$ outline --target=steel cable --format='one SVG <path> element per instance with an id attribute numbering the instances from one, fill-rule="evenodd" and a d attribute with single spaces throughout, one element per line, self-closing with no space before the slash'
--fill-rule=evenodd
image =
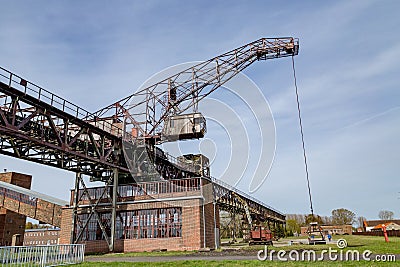
<path id="1" fill-rule="evenodd" d="M 298 90 L 296 74 L 295 67 L 294 58 L 292 55 L 292 65 L 294 81 L 296 96 L 297 105 L 299 122 L 301 135 L 302 144 L 304 160 L 305 168 L 307 183 L 310 206 L 312 216 L 314 216 L 313 211 L 313 207 L 311 191 L 310 184 L 308 168 L 306 152 L 305 146 L 303 129 L 302 122 L 300 104 Z"/>

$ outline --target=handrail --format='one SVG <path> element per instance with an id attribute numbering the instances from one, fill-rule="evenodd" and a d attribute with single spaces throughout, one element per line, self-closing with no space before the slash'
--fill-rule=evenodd
<path id="1" fill-rule="evenodd" d="M 58 109 L 76 118 L 87 122 L 111 134 L 121 137 L 123 133 L 123 129 L 112 124 L 104 120 L 102 120 L 96 117 L 90 112 L 84 109 L 61 97 L 56 95 L 45 89 L 5 69 L 0 66 L 0 81 L 17 90 L 25 94 L 35 98 L 40 101 L 48 104 L 53 107 Z"/>
<path id="2" fill-rule="evenodd" d="M 218 179 L 214 177 L 210 177 L 211 181 L 216 184 L 234 192 L 240 195 L 241 196 L 246 198 L 252 201 L 269 209 L 275 212 L 281 214 L 279 215 L 285 216 L 283 215 L 285 214 L 278 210 L 273 208 L 265 203 L 257 199 L 238 189 Z"/>

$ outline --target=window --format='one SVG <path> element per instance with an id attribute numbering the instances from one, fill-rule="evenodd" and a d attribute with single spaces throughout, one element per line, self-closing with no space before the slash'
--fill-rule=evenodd
<path id="1" fill-rule="evenodd" d="M 182 208 L 168 208 L 166 209 L 159 209 L 143 210 L 120 212 L 118 218 L 119 221 L 117 229 L 117 237 L 124 239 L 158 238 L 181 237 L 182 225 Z"/>
<path id="2" fill-rule="evenodd" d="M 182 208 L 167 208 L 163 209 L 159 209 L 141 210 L 117 212 L 116 231 L 116 236 L 120 239 L 132 239 L 155 238 L 159 238 L 182 237 Z M 87 226 L 82 234 L 82 240 L 101 240 L 105 238 L 99 224 L 93 216 L 87 224 Z M 111 236 L 110 225 L 111 213 L 100 214 L 101 219 L 108 235 Z M 78 217 L 78 234 L 88 218 L 88 214 L 80 214 Z"/>
<path id="3" fill-rule="evenodd" d="M 83 241 L 88 240 L 104 240 L 104 236 L 100 226 L 97 221 L 95 216 L 92 216 L 87 224 L 87 226 L 83 231 L 82 235 L 82 239 Z M 109 237 L 111 234 L 111 223 L 110 225 L 111 218 L 111 214 L 109 213 L 100 213 L 100 220 L 101 220 L 107 234 Z M 83 230 L 82 229 L 89 217 L 89 214 L 80 214 L 78 216 L 77 233 L 78 233 Z"/>

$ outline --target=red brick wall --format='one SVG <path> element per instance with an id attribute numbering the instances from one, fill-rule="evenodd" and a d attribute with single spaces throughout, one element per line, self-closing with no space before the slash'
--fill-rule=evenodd
<path id="1" fill-rule="evenodd" d="M 0 214 L 3 216 L 0 216 L 0 245 L 11 245 L 12 239 L 13 234 L 21 234 L 21 242 L 23 242 L 25 227 L 26 220 L 26 216 L 21 215 L 15 212 L 2 208 L 0 208 Z M 30 189 L 31 185 L 32 176 L 18 173 L 10 172 L 5 173 L 0 173 L 0 181 L 6 182 L 12 184 L 29 189 Z M 2 204 L 14 210 L 18 210 L 18 202 L 13 202 L 8 199 L 4 203 L 2 198 Z"/>
<path id="2" fill-rule="evenodd" d="M 215 226 L 218 226 L 219 222 L 219 216 L 217 210 L 218 207 L 216 207 L 216 218 L 218 218 L 218 219 L 214 221 L 214 207 L 213 203 L 210 203 L 205 205 L 205 209 L 206 233 L 206 247 L 211 248 L 215 248 L 215 237 L 214 233 L 215 229 Z"/>
<path id="3" fill-rule="evenodd" d="M 201 211 L 199 206 L 200 200 L 198 199 L 192 201 L 191 205 L 182 208 L 182 233 L 183 245 L 182 250 L 199 250 L 202 246 L 202 240 L 201 221 L 200 223 L 201 215 Z"/>
<path id="4" fill-rule="evenodd" d="M 32 176 L 30 175 L 23 174 L 12 172 L 8 172 L 6 173 L 0 173 L 0 181 L 6 182 L 12 184 L 25 188 L 29 189 L 31 188 L 31 184 Z"/>
<path id="5" fill-rule="evenodd" d="M 59 243 L 62 244 L 70 244 L 71 240 L 73 221 L 73 209 L 69 207 L 64 207 L 62 208 L 61 225 L 60 238 Z"/>

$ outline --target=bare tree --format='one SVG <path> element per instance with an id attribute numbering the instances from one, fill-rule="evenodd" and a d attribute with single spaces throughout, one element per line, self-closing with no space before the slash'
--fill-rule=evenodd
<path id="1" fill-rule="evenodd" d="M 394 213 L 391 211 L 385 210 L 383 210 L 379 212 L 379 215 L 378 215 L 381 220 L 392 220 L 393 218 Z"/>
<path id="2" fill-rule="evenodd" d="M 323 222 L 323 224 L 327 225 L 331 225 L 332 223 L 332 217 L 330 216 L 322 216 L 321 218 Z"/>
<path id="3" fill-rule="evenodd" d="M 362 216 L 361 216 L 357 218 L 358 227 L 363 228 L 364 224 L 364 221 L 366 221 L 366 218 Z"/>
<path id="4" fill-rule="evenodd" d="M 317 223 L 322 225 L 324 223 L 321 217 L 321 216 L 314 214 L 307 214 L 309 215 L 305 215 L 304 217 L 306 225 L 310 224 L 312 222 L 317 222 Z"/>

